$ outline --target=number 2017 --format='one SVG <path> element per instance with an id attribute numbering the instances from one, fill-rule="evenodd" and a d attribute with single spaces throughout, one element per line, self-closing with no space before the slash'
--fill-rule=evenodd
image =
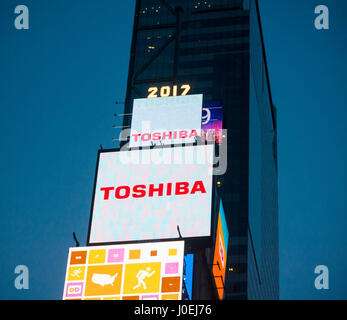
<path id="1" fill-rule="evenodd" d="M 171 88 L 171 86 L 164 86 L 160 88 L 156 87 L 150 87 L 148 90 L 148 94 L 147 98 L 157 98 L 159 92 L 160 97 L 178 96 L 178 87 L 179 86 L 175 85 Z M 187 95 L 191 88 L 190 85 L 183 85 L 179 88 L 183 90 L 182 91 L 180 95 L 183 96 Z"/>

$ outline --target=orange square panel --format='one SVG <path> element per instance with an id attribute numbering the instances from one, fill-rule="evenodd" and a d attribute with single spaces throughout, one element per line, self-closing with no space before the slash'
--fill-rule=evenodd
<path id="1" fill-rule="evenodd" d="M 98 296 L 110 295 L 115 296 L 119 295 L 121 290 L 122 270 L 122 265 L 114 265 L 110 264 L 108 265 L 98 265 L 88 266 L 86 280 L 85 292 L 84 295 L 89 297 Z"/>
<path id="2" fill-rule="evenodd" d="M 160 291 L 165 292 L 179 292 L 180 290 L 180 277 L 163 277 L 162 280 L 162 287 L 161 285 L 162 290 Z"/>
<path id="3" fill-rule="evenodd" d="M 139 300 L 139 296 L 123 296 L 122 300 Z"/>
<path id="4" fill-rule="evenodd" d="M 129 259 L 139 259 L 140 257 L 141 250 L 130 250 L 129 253 Z"/>
<path id="5" fill-rule="evenodd" d="M 84 264 L 86 263 L 86 259 L 87 251 L 72 251 L 71 253 L 70 260 L 70 264 Z"/>

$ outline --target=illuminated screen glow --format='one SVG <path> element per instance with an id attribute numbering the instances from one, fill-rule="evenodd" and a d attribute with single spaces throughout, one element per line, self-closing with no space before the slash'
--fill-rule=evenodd
<path id="1" fill-rule="evenodd" d="M 202 140 L 211 142 L 215 141 L 218 143 L 222 143 L 223 115 L 223 108 L 221 102 L 213 102 L 211 103 L 203 103 L 202 124 Z"/>
<path id="2" fill-rule="evenodd" d="M 183 238 L 210 236 L 213 162 L 214 149 L 212 144 L 169 148 L 158 148 L 142 150 L 100 152 L 92 212 L 90 229 L 89 244 L 102 243 L 110 243 L 143 240 L 169 239 L 178 237 L 177 225 Z"/>
<path id="3" fill-rule="evenodd" d="M 194 143 L 196 137 L 201 135 L 201 121 L 203 94 L 193 95 L 170 97 L 151 99 L 134 99 L 131 127 L 130 136 L 130 148 L 142 146 L 150 146 L 153 144 L 164 145 L 188 143 Z"/>
<path id="4" fill-rule="evenodd" d="M 223 298 L 224 292 L 224 285 L 226 265 L 228 245 L 229 234 L 224 211 L 222 204 L 220 201 L 220 206 L 215 244 L 215 249 L 213 267 L 213 273 L 218 294 L 220 300 L 224 299 Z"/>
<path id="5" fill-rule="evenodd" d="M 63 296 L 64 300 L 80 299 L 85 300 L 182 300 L 183 263 L 184 251 L 184 241 L 171 241 L 169 242 L 143 243 L 122 245 L 78 247 L 70 248 L 66 272 Z"/>
<path id="6" fill-rule="evenodd" d="M 184 256 L 184 274 L 183 278 L 184 280 L 186 292 L 187 294 L 184 300 L 192 300 L 192 294 L 193 276 L 194 258 L 194 254 L 188 254 Z"/>

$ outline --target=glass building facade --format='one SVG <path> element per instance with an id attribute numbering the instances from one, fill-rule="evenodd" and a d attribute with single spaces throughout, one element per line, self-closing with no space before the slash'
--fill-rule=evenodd
<path id="1" fill-rule="evenodd" d="M 191 86 L 190 94 L 204 94 L 204 102 L 220 102 L 223 106 L 223 128 L 227 129 L 228 159 L 228 169 L 223 176 L 217 177 L 221 184 L 216 191 L 222 200 L 230 234 L 225 283 L 225 299 L 278 299 L 279 295 L 277 160 L 277 141 L 276 110 L 272 102 L 258 4 L 256 0 L 137 0 L 136 6 L 130 62 L 124 113 L 131 115 L 133 99 L 147 97 L 149 87 L 157 87 L 187 84 Z M 131 116 L 126 116 L 123 123 L 124 127 L 130 127 Z"/>

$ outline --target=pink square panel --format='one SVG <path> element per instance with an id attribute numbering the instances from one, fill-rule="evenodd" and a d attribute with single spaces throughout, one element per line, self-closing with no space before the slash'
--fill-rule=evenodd
<path id="1" fill-rule="evenodd" d="M 177 274 L 178 272 L 179 263 L 177 262 L 173 263 L 166 263 L 165 266 L 165 274 Z"/>
<path id="2" fill-rule="evenodd" d="M 83 292 L 83 288 L 84 284 L 83 282 L 75 282 L 71 283 L 67 283 L 65 296 L 68 298 L 78 297 L 82 297 Z"/>
<path id="3" fill-rule="evenodd" d="M 109 249 L 108 254 L 107 262 L 109 263 L 122 262 L 124 261 L 124 248 L 119 248 L 115 249 Z"/>

